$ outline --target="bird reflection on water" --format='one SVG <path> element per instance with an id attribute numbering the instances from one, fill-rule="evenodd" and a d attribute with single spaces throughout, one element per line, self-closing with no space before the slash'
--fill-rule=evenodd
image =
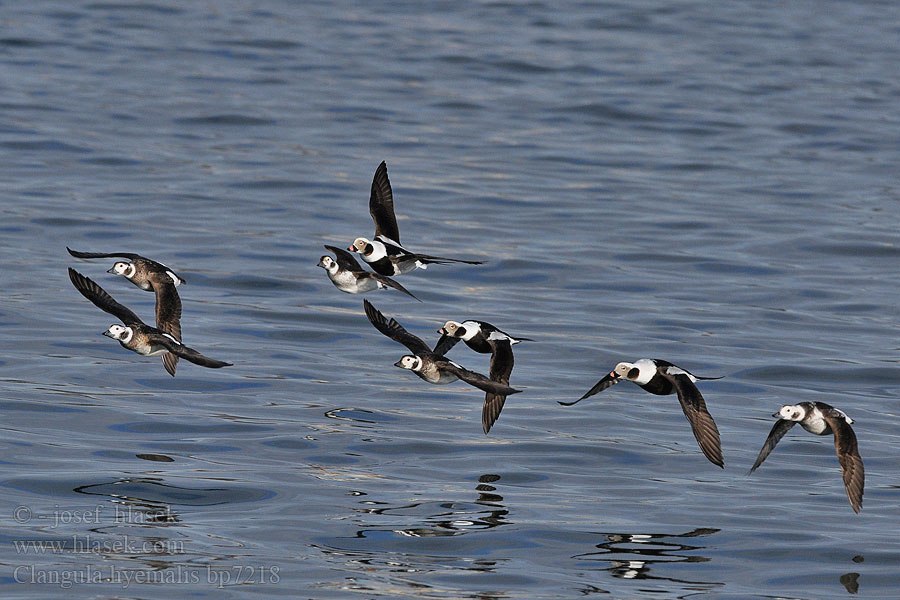
<path id="1" fill-rule="evenodd" d="M 578 555 L 573 558 L 588 561 L 602 561 L 611 565 L 607 570 L 616 578 L 627 579 L 660 580 L 683 584 L 712 585 L 725 585 L 719 582 L 691 581 L 651 574 L 653 565 L 660 565 L 664 563 L 693 563 L 708 562 L 710 558 L 693 554 L 695 550 L 703 550 L 705 546 L 684 544 L 680 538 L 695 538 L 713 535 L 721 530 L 712 528 L 700 528 L 682 534 L 602 533 L 605 541 L 595 545 L 598 550 Z"/>
<path id="2" fill-rule="evenodd" d="M 495 493 L 496 488 L 490 484 L 500 479 L 499 475 L 486 474 L 479 477 L 479 483 L 476 488 L 480 495 L 471 503 L 460 502 L 412 503 L 401 506 L 389 506 L 367 507 L 357 510 L 366 514 L 395 517 L 407 514 L 415 514 L 420 515 L 425 512 L 424 522 L 418 525 L 391 530 L 397 534 L 409 537 L 432 537 L 460 535 L 471 531 L 488 529 L 508 524 L 505 519 L 509 512 L 503 504 L 503 497 Z M 382 531 L 381 527 L 361 528 L 357 533 L 357 537 L 367 537 L 378 531 Z"/>

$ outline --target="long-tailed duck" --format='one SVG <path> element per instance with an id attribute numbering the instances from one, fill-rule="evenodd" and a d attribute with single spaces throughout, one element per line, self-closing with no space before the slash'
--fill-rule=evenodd
<path id="1" fill-rule="evenodd" d="M 335 254 L 336 260 L 327 255 L 322 256 L 317 266 L 324 268 L 330 280 L 341 291 L 351 294 L 359 294 L 378 289 L 394 288 L 418 300 L 419 299 L 394 280 L 386 276 L 365 271 L 351 253 L 341 248 L 325 245 L 326 248 Z"/>
<path id="2" fill-rule="evenodd" d="M 503 395 L 510 395 L 521 391 L 469 370 L 435 352 L 420 338 L 408 332 L 393 317 L 389 320 L 368 301 L 364 299 L 364 309 L 369 320 L 378 331 L 407 347 L 413 354 L 404 356 L 394 365 L 412 371 L 422 379 L 433 384 L 446 384 L 459 379 L 486 392 Z"/>
<path id="3" fill-rule="evenodd" d="M 489 323 L 475 320 L 467 320 L 461 323 L 454 321 L 448 321 L 437 331 L 443 335 L 438 344 L 449 344 L 448 349 L 453 346 L 459 341 L 463 341 L 473 350 L 480 353 L 493 353 L 493 348 L 491 342 L 499 340 L 508 340 L 512 346 L 523 341 L 534 341 L 529 338 L 521 337 L 516 338 L 500 330 Z"/>
<path id="4" fill-rule="evenodd" d="M 100 309 L 117 317 L 125 325 L 113 324 L 103 334 L 118 341 L 125 348 L 143 356 L 155 356 L 169 352 L 198 365 L 211 368 L 230 367 L 230 363 L 209 358 L 179 342 L 174 336 L 142 322 L 134 312 L 119 303 L 97 284 L 70 267 L 68 270 L 71 281 L 78 291 Z M 167 371 L 174 377 L 174 369 L 170 370 L 166 364 Z"/>
<path id="5" fill-rule="evenodd" d="M 106 258 L 127 258 L 129 262 L 117 261 L 107 272 L 123 276 L 142 290 L 154 292 L 156 297 L 156 327 L 181 342 L 182 338 L 180 321 L 182 306 L 176 287 L 187 282 L 167 266 L 134 253 L 112 253 L 78 252 L 67 247 L 67 251 L 74 257 L 83 259 Z M 178 355 L 167 351 L 161 357 L 167 371 L 174 375 L 178 360 Z"/>
<path id="6" fill-rule="evenodd" d="M 842 411 L 822 402 L 802 402 L 795 405 L 785 405 L 772 417 L 780 417 L 772 428 L 750 472 L 754 472 L 770 454 L 781 439 L 795 424 L 799 423 L 806 431 L 818 435 L 833 434 L 837 457 L 841 466 L 844 485 L 851 506 L 856 513 L 860 512 L 864 487 L 864 466 L 858 450 L 857 438 L 850 424 L 854 422 Z"/>
<path id="7" fill-rule="evenodd" d="M 435 351 L 440 349 L 443 354 L 461 340 L 475 352 L 491 354 L 490 369 L 489 375 L 490 379 L 507 385 L 514 365 L 514 358 L 511 346 L 522 341 L 532 341 L 527 337 L 514 338 L 490 324 L 482 321 L 468 320 L 461 323 L 448 320 L 438 332 L 442 334 L 435 347 Z M 487 392 L 482 413 L 482 422 L 484 433 L 487 434 L 500 415 L 507 396 Z"/>
<path id="8" fill-rule="evenodd" d="M 388 177 L 386 164 L 383 160 L 374 174 L 369 203 L 369 210 L 375 224 L 375 234 L 372 240 L 362 237 L 357 237 L 347 249 L 358 253 L 378 274 L 389 276 L 404 274 L 419 268 L 425 269 L 428 264 L 452 263 L 482 264 L 482 261 L 463 260 L 413 253 L 404 248 L 401 244 L 394 209 L 391 186 Z"/>
<path id="9" fill-rule="evenodd" d="M 572 405 L 614 385 L 624 378 L 638 385 L 648 392 L 657 395 L 668 395 L 675 392 L 700 448 L 709 461 L 718 466 L 724 468 L 719 432 L 702 396 L 695 384 L 697 380 L 712 380 L 720 377 L 699 377 L 665 360 L 641 358 L 633 363 L 621 362 L 579 399 L 572 402 L 558 402 L 566 407 Z"/>

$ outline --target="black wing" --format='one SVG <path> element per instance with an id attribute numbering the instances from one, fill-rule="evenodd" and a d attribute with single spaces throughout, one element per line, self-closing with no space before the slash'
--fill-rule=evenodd
<path id="1" fill-rule="evenodd" d="M 846 421 L 843 415 L 832 409 L 823 411 L 823 416 L 833 431 L 837 456 L 841 465 L 844 484 L 852 509 L 859 514 L 862 504 L 862 498 L 864 490 L 864 466 L 858 451 L 858 445 L 856 436 L 852 428 Z"/>
<path id="2" fill-rule="evenodd" d="M 137 316 L 134 312 L 119 303 L 97 284 L 90 279 L 82 275 L 70 267 L 68 270 L 70 278 L 73 284 L 79 292 L 96 306 L 102 310 L 117 317 L 124 325 L 128 326 L 134 324 L 145 325 Z"/>
<path id="3" fill-rule="evenodd" d="M 754 464 L 748 474 L 752 474 L 764 461 L 773 450 L 777 444 L 784 436 L 797 422 L 783 419 L 779 419 L 773 426 Z"/>
<path id="4" fill-rule="evenodd" d="M 209 358 L 201 354 L 197 351 L 182 344 L 174 341 L 161 333 L 147 333 L 150 343 L 157 343 L 164 346 L 170 352 L 195 364 L 210 368 L 219 368 L 233 365 L 230 363 Z"/>
<path id="5" fill-rule="evenodd" d="M 383 236 L 399 244 L 400 242 L 399 231 L 396 221 L 393 202 L 391 185 L 388 177 L 386 164 L 383 160 L 375 172 L 372 184 L 369 205 L 369 210 L 375 224 L 375 236 Z"/>
<path id="6" fill-rule="evenodd" d="M 353 255 L 353 254 L 344 249 L 337 247 L 328 245 L 324 245 L 324 247 L 335 254 L 336 261 L 341 269 L 352 271 L 364 271 L 364 269 Z"/>
<path id="7" fill-rule="evenodd" d="M 407 290 L 400 284 L 394 280 L 386 276 L 375 273 L 371 273 L 370 276 L 374 279 L 380 282 L 384 285 L 398 290 L 421 302 L 417 297 Z"/>
<path id="8" fill-rule="evenodd" d="M 514 358 L 511 343 L 507 340 L 491 340 L 492 352 L 490 366 L 490 379 L 507 384 L 514 366 Z"/>
<path id="9" fill-rule="evenodd" d="M 122 253 L 106 253 L 84 252 L 75 251 L 67 247 L 67 251 L 74 257 L 87 259 L 119 257 L 131 260 L 141 259 L 148 260 L 138 254 L 121 252 Z"/>
<path id="10" fill-rule="evenodd" d="M 558 401 L 558 403 L 564 406 L 570 406 L 575 404 L 582 400 L 594 395 L 618 383 L 622 379 L 613 371 L 606 375 L 599 381 L 587 392 L 580 398 L 571 402 L 566 402 Z"/>
<path id="11" fill-rule="evenodd" d="M 714 421 L 699 390 L 686 373 L 668 374 L 669 367 L 658 367 L 657 372 L 672 383 L 684 413 L 690 423 L 694 436 L 707 459 L 719 467 L 724 468 L 724 464 L 719 433 Z"/>
<path id="12" fill-rule="evenodd" d="M 156 325 L 158 329 L 173 336 L 178 342 L 182 340 L 180 321 L 182 307 L 180 299 L 175 286 L 170 283 L 161 283 L 153 282 L 153 287 L 156 298 Z M 167 371 L 174 377 L 179 355 L 168 352 L 161 357 Z"/>
<path id="13" fill-rule="evenodd" d="M 496 382 L 481 374 L 468 370 L 445 359 L 438 359 L 436 362 L 442 370 L 449 371 L 465 382 L 484 391 L 505 396 L 521 392 L 506 385 Z"/>
<path id="14" fill-rule="evenodd" d="M 459 342 L 461 339 L 443 334 L 436 343 L 433 350 L 434 353 L 443 356 Z"/>
<path id="15" fill-rule="evenodd" d="M 492 352 L 490 367 L 490 379 L 507 386 L 514 364 L 514 358 L 510 341 L 506 340 L 495 340 L 491 342 Z M 498 394 L 486 392 L 482 413 L 482 423 L 484 432 L 486 435 L 499 417 L 505 403 L 506 396 Z"/>
<path id="16" fill-rule="evenodd" d="M 432 353 L 430 349 L 421 339 L 405 330 L 396 320 L 392 318 L 388 321 L 381 312 L 376 309 L 369 301 L 364 299 L 364 310 L 369 320 L 378 331 L 405 346 L 415 355 Z"/>

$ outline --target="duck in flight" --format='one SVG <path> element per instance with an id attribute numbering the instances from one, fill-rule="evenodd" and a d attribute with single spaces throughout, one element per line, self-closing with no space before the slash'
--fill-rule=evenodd
<path id="1" fill-rule="evenodd" d="M 394 276 L 407 273 L 419 268 L 425 269 L 428 264 L 456 263 L 475 264 L 482 264 L 482 261 L 471 261 L 426 255 L 411 252 L 401 245 L 399 231 L 396 220 L 390 182 L 388 177 L 386 164 L 383 160 L 374 174 L 369 203 L 369 210 L 375 224 L 375 234 L 372 240 L 362 237 L 357 237 L 347 249 L 359 254 L 379 275 Z"/>
<path id="2" fill-rule="evenodd" d="M 408 348 L 413 354 L 403 356 L 394 366 L 410 370 L 427 382 L 434 384 L 446 384 L 457 380 L 461 380 L 490 394 L 506 396 L 521 392 L 507 384 L 495 381 L 479 373 L 471 371 L 448 359 L 442 354 L 446 349 L 437 344 L 433 350 L 420 338 L 410 333 L 393 318 L 389 320 L 368 301 L 364 299 L 364 307 L 367 317 L 374 327 L 383 334 Z"/>
<path id="3" fill-rule="evenodd" d="M 624 378 L 638 385 L 651 394 L 660 395 L 668 395 L 675 392 L 700 448 L 708 460 L 719 467 L 724 468 L 720 437 L 717 427 L 695 382 L 699 380 L 720 379 L 716 377 L 699 377 L 665 360 L 641 358 L 633 363 L 621 362 L 580 398 L 572 402 L 558 402 L 562 405 L 570 406 L 616 384 Z"/>
<path id="4" fill-rule="evenodd" d="M 322 256 L 317 266 L 324 268 L 329 278 L 338 289 L 348 294 L 358 294 L 378 289 L 394 288 L 415 299 L 419 299 L 390 277 L 365 271 L 353 255 L 346 250 L 334 246 L 326 245 L 324 247 L 334 253 L 336 258 L 334 259 L 326 255 Z"/>
<path id="5" fill-rule="evenodd" d="M 209 358 L 184 345 L 173 336 L 157 328 L 149 326 L 142 322 L 134 312 L 119 303 L 97 284 L 73 269 L 68 268 L 69 276 L 76 289 L 96 306 L 102 310 L 118 318 L 123 324 L 113 324 L 103 334 L 118 341 L 125 348 L 143 356 L 155 356 L 169 352 L 198 365 L 210 368 L 233 366 L 229 363 Z M 174 377 L 175 371 L 166 363 L 166 370 Z"/>
<path id="6" fill-rule="evenodd" d="M 833 434 L 837 457 L 842 470 L 843 480 L 848 498 L 852 508 L 856 513 L 860 512 L 864 487 L 864 467 L 858 448 L 856 435 L 850 425 L 854 421 L 842 411 L 823 402 L 802 402 L 796 405 L 785 405 L 772 416 L 780 418 L 773 426 L 750 472 L 754 472 L 770 454 L 781 439 L 798 422 L 806 431 L 818 435 Z"/>
<path id="7" fill-rule="evenodd" d="M 489 323 L 481 321 L 468 320 L 461 323 L 454 321 L 448 321 L 438 331 L 442 336 L 435 345 L 445 353 L 459 341 L 464 341 L 469 348 L 479 353 L 491 355 L 489 376 L 491 380 L 507 385 L 514 365 L 512 346 L 522 341 L 532 341 L 525 337 L 514 338 Z M 487 434 L 500 415 L 506 400 L 505 395 L 486 392 L 482 415 L 483 432 Z"/>
<path id="8" fill-rule="evenodd" d="M 67 247 L 67 251 L 74 257 L 84 259 L 107 258 L 124 258 L 128 261 L 117 261 L 107 272 L 123 276 L 142 290 L 155 292 L 156 301 L 156 328 L 174 337 L 176 341 L 181 342 L 182 338 L 180 321 L 182 306 L 176 287 L 185 284 L 185 280 L 168 267 L 155 261 L 134 253 L 104 253 L 75 251 Z M 174 376 L 179 356 L 170 352 L 164 352 L 161 357 L 167 371 Z"/>

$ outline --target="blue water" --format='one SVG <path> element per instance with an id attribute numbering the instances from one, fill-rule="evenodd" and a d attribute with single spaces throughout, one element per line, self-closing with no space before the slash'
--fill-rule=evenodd
<path id="1" fill-rule="evenodd" d="M 0 591 L 4 598 L 576 598 L 896 598 L 900 595 L 898 367 L 898 168 L 900 161 L 900 10 L 894 3 L 577 3 L 306 3 L 272 2 L 35 2 L 4 5 L 0 38 L 0 303 L 2 433 L 0 437 Z M 401 279 L 422 303 L 390 290 L 367 295 L 376 307 L 428 341 L 446 319 L 478 318 L 535 341 L 517 345 L 513 395 L 488 437 L 480 431 L 481 392 L 460 383 L 434 387 L 391 365 L 406 351 L 367 323 L 360 298 L 339 293 L 315 265 L 327 244 L 344 246 L 373 230 L 366 208 L 373 171 L 386 159 L 404 243 L 416 251 L 488 261 L 483 266 L 434 266 Z M 112 261 L 72 259 L 64 248 L 138 252 L 168 264 L 189 282 L 181 290 L 185 342 L 235 366 L 212 371 L 181 361 L 177 378 L 168 377 L 159 360 L 131 354 L 100 334 L 113 320 L 77 294 L 65 272 L 74 266 L 150 322 L 154 297 L 105 272 Z M 726 377 L 700 386 L 721 433 L 727 469 L 715 469 L 700 453 L 674 397 L 655 397 L 626 382 L 570 408 L 556 402 L 578 398 L 619 361 L 661 357 L 701 375 Z M 801 401 L 826 401 L 852 416 L 868 478 L 861 515 L 849 509 L 831 439 L 792 429 L 757 473 L 746 476 L 780 406 Z M 450 358 L 486 373 L 489 359 L 458 345 Z"/>

